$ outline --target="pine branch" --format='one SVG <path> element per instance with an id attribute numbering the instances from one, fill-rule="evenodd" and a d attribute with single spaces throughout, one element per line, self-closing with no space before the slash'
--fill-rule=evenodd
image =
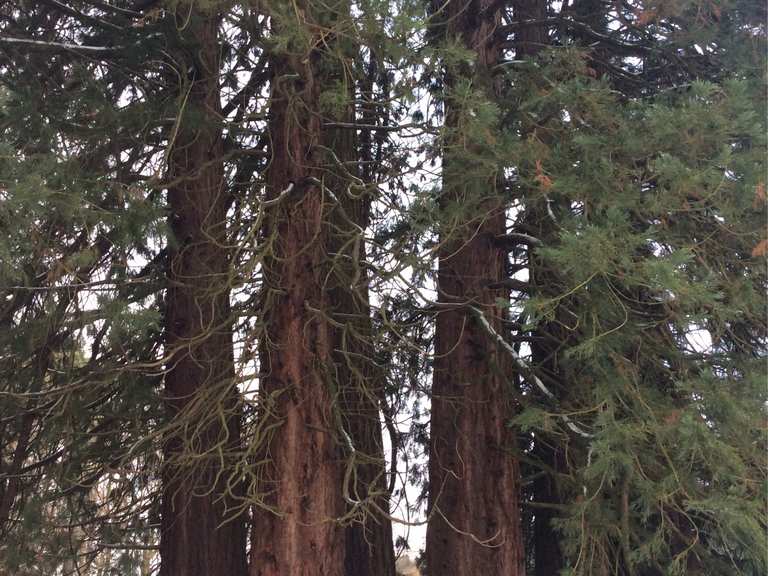
<path id="1" fill-rule="evenodd" d="M 140 16 L 140 12 L 114 6 L 100 0 L 81 0 L 86 3 L 106 11 L 124 15 L 133 18 Z"/>
<path id="2" fill-rule="evenodd" d="M 81 21 L 87 22 L 102 28 L 109 28 L 113 30 L 122 30 L 122 28 L 110 22 L 105 21 L 90 15 L 83 13 L 56 0 L 39 0 L 43 3 L 63 13 L 73 17 Z"/>

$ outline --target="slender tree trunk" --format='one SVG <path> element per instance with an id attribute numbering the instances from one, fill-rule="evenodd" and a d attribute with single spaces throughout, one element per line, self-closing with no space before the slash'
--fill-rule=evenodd
<path id="1" fill-rule="evenodd" d="M 263 266 L 265 331 L 261 346 L 261 427 L 265 432 L 262 468 L 259 473 L 263 505 L 255 510 L 251 557 L 251 576 L 341 576 L 344 571 L 345 539 L 339 520 L 346 512 L 341 488 L 344 474 L 337 384 L 333 372 L 335 335 L 329 316 L 331 306 L 326 286 L 333 263 L 328 254 L 330 210 L 335 202 L 323 185 L 322 121 L 319 108 L 322 86 L 320 42 L 306 44 L 294 37 L 285 51 L 273 53 L 270 133 L 272 156 L 266 179 L 268 210 L 264 230 L 266 253 Z M 276 20 L 277 34 L 283 26 L 299 26 L 309 35 L 321 30 L 314 6 L 300 2 L 295 12 L 295 21 Z"/>
<path id="2" fill-rule="evenodd" d="M 331 152 L 324 157 L 324 184 L 338 201 L 330 215 L 331 229 L 328 252 L 333 261 L 333 270 L 329 278 L 329 300 L 334 321 L 334 379 L 338 383 L 341 423 L 352 444 L 344 446 L 345 476 L 342 488 L 351 520 L 345 528 L 345 576 L 394 576 L 394 551 L 389 513 L 389 499 L 380 415 L 380 400 L 383 396 L 384 372 L 375 360 L 368 285 L 369 278 L 364 263 L 366 255 L 364 233 L 368 225 L 371 201 L 375 193 L 371 175 L 357 168 L 358 159 L 371 157 L 374 143 L 363 137 L 359 151 L 355 129 L 331 128 L 323 130 L 323 146 Z M 340 58 L 327 63 L 323 83 L 328 86 L 344 86 L 349 96 L 347 105 L 326 120 L 351 123 L 355 121 L 355 80 L 347 74 L 356 55 L 351 45 L 345 53 L 343 45 L 334 42 L 334 46 L 350 65 L 344 66 Z M 375 111 L 363 110 L 362 124 L 375 124 Z M 339 6 L 338 16 L 349 15 L 349 5 L 345 2 Z M 373 89 L 364 85 L 361 90 L 370 98 Z"/>
<path id="3" fill-rule="evenodd" d="M 368 224 L 371 191 L 357 176 L 353 163 L 357 156 L 354 130 L 327 130 L 324 136 L 325 144 L 345 166 L 328 165 L 325 183 L 339 200 L 339 204 L 332 213 L 333 230 L 329 243 L 329 252 L 335 260 L 329 296 L 333 316 L 337 327 L 334 331 L 334 376 L 339 386 L 342 424 L 353 445 L 346 447 L 346 466 L 351 475 L 346 478 L 342 486 L 353 521 L 345 528 L 345 576 L 394 576 L 394 553 L 390 520 L 385 514 L 389 514 L 389 500 L 379 407 L 384 375 L 375 361 L 367 275 L 364 267 L 365 251 L 363 233 Z M 346 117 L 339 120 L 350 122 L 354 120 L 354 111 L 351 105 Z"/>
<path id="4" fill-rule="evenodd" d="M 555 528 L 553 522 L 560 516 L 556 510 L 565 502 L 560 483 L 562 475 L 567 474 L 566 448 L 560 436 L 549 439 L 544 432 L 535 437 L 532 455 L 544 471 L 532 484 L 532 496 L 535 503 L 543 505 L 533 508 L 533 556 L 536 576 L 546 576 L 559 573 L 566 565 L 561 543 L 563 537 Z M 563 403 L 568 394 L 568 377 L 561 365 L 562 352 L 573 344 L 573 332 L 565 328 L 572 321 L 559 307 L 554 321 L 544 322 L 538 327 L 531 348 L 533 364 L 545 379 L 549 389 Z M 558 203 L 548 198 L 526 207 L 525 222 L 527 230 L 547 245 L 556 244 L 560 232 L 549 210 L 558 211 Z M 530 283 L 534 294 L 553 299 L 566 291 L 559 274 L 535 253 L 531 252 L 529 256 Z M 551 44 L 548 26 L 529 25 L 519 29 L 515 38 L 515 58 L 520 60 L 535 57 Z M 597 31 L 606 4 L 598 0 L 578 0 L 567 9 L 568 16 L 587 22 Z M 514 19 L 519 22 L 543 20 L 547 15 L 547 4 L 536 0 L 513 0 Z M 546 142 L 547 135 L 537 135 Z"/>
<path id="5" fill-rule="evenodd" d="M 565 566 L 560 543 L 561 537 L 551 522 L 558 516 L 554 508 L 542 506 L 534 508 L 533 527 L 533 556 L 536 576 L 546 576 L 557 574 Z M 537 477 L 532 486 L 533 499 L 536 503 L 558 505 L 563 501 L 558 488 L 558 476 L 564 471 L 565 463 L 562 448 L 553 440 L 539 435 L 534 440 L 533 455 L 545 468 L 547 474 Z M 563 342 L 568 337 L 559 322 L 546 323 L 536 332 L 538 337 L 530 344 L 534 366 L 548 376 L 547 383 L 552 392 L 560 396 L 564 388 L 558 364 L 559 345 L 552 343 Z M 515 35 L 515 59 L 533 58 L 550 44 L 547 27 L 531 25 L 521 28 Z M 556 296 L 559 284 L 555 273 L 546 268 L 534 253 L 529 253 L 530 282 L 540 294 Z M 526 225 L 531 228 L 530 232 L 546 243 L 553 241 L 558 233 L 544 206 L 530 206 L 525 216 Z M 547 16 L 547 3 L 536 0 L 515 0 L 512 5 L 516 22 L 541 20 Z"/>
<path id="6" fill-rule="evenodd" d="M 394 576 L 394 556 L 391 523 L 385 514 L 389 514 L 389 498 L 379 410 L 379 399 L 383 393 L 383 373 L 375 362 L 372 341 L 372 324 L 369 315 L 367 276 L 358 265 L 364 256 L 364 245 L 348 244 L 356 233 L 351 229 L 346 236 L 347 250 L 337 252 L 350 256 L 351 265 L 342 266 L 338 284 L 330 293 L 336 320 L 345 327 L 336 331 L 335 348 L 335 367 L 340 389 L 340 405 L 342 412 L 342 423 L 352 442 L 352 447 L 347 447 L 345 465 L 352 474 L 342 487 L 347 498 L 347 510 L 353 514 L 352 522 L 345 528 L 345 576 Z M 368 208 L 355 201 L 349 201 L 345 211 L 364 230 Z"/>
<path id="7" fill-rule="evenodd" d="M 466 178 L 459 158 L 453 161 L 451 149 L 460 147 L 459 104 L 452 101 L 450 91 L 457 85 L 459 78 L 447 76 L 446 127 L 450 132 L 445 144 L 441 206 L 443 213 L 438 275 L 439 307 L 436 326 L 436 343 L 432 401 L 429 474 L 430 480 L 429 514 L 426 549 L 428 572 L 436 576 L 473 574 L 513 576 L 525 574 L 519 507 L 519 476 L 514 434 L 506 425 L 513 412 L 504 369 L 506 361 L 485 328 L 468 309 L 470 305 L 481 310 L 492 328 L 500 332 L 503 313 L 496 300 L 505 296 L 503 290 L 489 287 L 504 278 L 507 254 L 493 239 L 505 233 L 505 211 L 498 184 L 498 174 Z M 493 68 L 501 56 L 496 30 L 501 23 L 500 3 L 492 0 L 452 1 L 439 9 L 449 39 L 458 36 L 476 56 L 473 69 L 464 71 L 474 86 L 482 87 L 488 99 L 496 98 Z M 448 221 L 459 210 L 462 216 Z"/>
<path id="8" fill-rule="evenodd" d="M 562 437 L 547 438 L 545 434 L 536 434 L 532 454 L 545 472 L 532 483 L 532 496 L 535 503 L 545 505 L 534 507 L 533 530 L 533 556 L 536 576 L 547 576 L 559 573 L 566 565 L 561 543 L 563 537 L 555 528 L 553 523 L 559 516 L 556 508 L 564 503 L 564 496 L 559 483 L 562 475 L 567 474 L 566 449 L 562 442 Z M 531 345 L 533 364 L 546 380 L 547 386 L 561 402 L 568 396 L 568 377 L 561 365 L 562 352 L 573 343 L 573 333 L 565 328 L 572 321 L 558 308 L 556 321 L 542 323 L 536 331 L 536 337 Z M 533 203 L 526 208 L 525 223 L 531 233 L 547 245 L 556 244 L 560 232 L 548 210 L 557 211 L 557 203 L 548 199 L 549 207 L 543 202 Z M 529 268 L 530 282 L 535 294 L 551 298 L 559 296 L 566 290 L 557 271 L 553 269 L 541 258 L 531 251 L 529 255 Z M 548 26 L 529 25 L 520 29 L 515 36 L 515 58 L 520 60 L 535 57 L 551 44 Z M 567 10 L 568 16 L 587 23 L 595 30 L 601 31 L 606 4 L 600 0 L 576 0 Z M 519 22 L 541 20 L 547 17 L 547 3 L 536 0 L 513 0 L 514 19 Z M 593 51 L 592 65 L 598 68 L 605 54 Z M 538 136 L 546 140 L 546 134 Z"/>
<path id="9" fill-rule="evenodd" d="M 230 461 L 241 450 L 238 393 L 235 385 L 229 297 L 229 254 L 227 246 L 226 215 L 230 200 L 224 183 L 222 142 L 220 122 L 218 16 L 188 6 L 183 11 L 185 21 L 177 23 L 181 35 L 174 65 L 185 78 L 180 88 L 181 116 L 168 160 L 170 185 L 168 192 L 172 237 L 169 243 L 169 282 L 165 308 L 166 352 L 170 357 L 164 382 L 171 423 L 165 437 L 161 539 L 161 576 L 246 575 L 246 532 L 243 514 L 237 515 L 238 482 L 230 482 Z"/>
<path id="10" fill-rule="evenodd" d="M 535 576 L 542 576 L 557 575 L 564 566 L 563 552 L 560 545 L 561 535 L 555 531 L 552 522 L 559 515 L 551 508 L 537 506 L 534 510 L 533 529 L 533 549 L 535 572 Z M 533 498 L 536 503 L 551 504 L 556 505 L 562 503 L 563 499 L 558 490 L 558 474 L 563 473 L 565 466 L 562 449 L 558 446 L 553 446 L 537 438 L 533 449 L 534 457 L 543 465 L 547 467 L 547 473 L 536 478 L 532 486 Z M 534 362 L 542 357 L 543 350 L 537 349 L 533 354 Z"/>

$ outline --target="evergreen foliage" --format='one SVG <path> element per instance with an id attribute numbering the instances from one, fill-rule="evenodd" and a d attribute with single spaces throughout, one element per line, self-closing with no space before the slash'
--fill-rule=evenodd
<path id="1" fill-rule="evenodd" d="M 169 502 L 188 479 L 211 474 L 210 493 L 183 496 L 219 502 L 214 531 L 231 522 L 251 532 L 250 575 L 269 574 L 278 534 L 290 534 L 292 497 L 303 512 L 318 510 L 319 497 L 332 501 L 330 553 L 306 574 L 393 574 L 391 556 L 400 552 L 402 525 L 422 517 L 433 531 L 451 517 L 435 504 L 448 485 L 472 481 L 437 463 L 429 425 L 458 447 L 468 437 L 477 455 L 498 441 L 489 424 L 507 430 L 499 461 L 483 460 L 492 481 L 512 470 L 519 499 L 500 526 L 467 500 L 468 517 L 520 541 L 527 574 L 652 576 L 666 574 L 758 575 L 768 572 L 766 389 L 768 253 L 766 173 L 766 8 L 756 0 L 574 0 L 569 2 L 374 0 L 319 2 L 184 0 L 28 0 L 0 3 L 0 574 L 156 574 L 168 557 Z M 215 336 L 232 347 L 219 374 L 195 381 L 187 409 L 173 409 L 168 375 Z M 482 405 L 462 370 L 467 366 L 502 391 L 478 415 L 468 436 L 436 423 L 444 389 L 466 414 Z M 211 229 L 211 210 L 191 235 L 178 237 L 184 207 L 172 191 L 195 185 L 212 165 L 221 183 L 204 191 L 224 219 Z M 170 314 L 182 289 L 217 312 L 199 311 L 200 335 L 169 346 Z M 481 566 L 496 566 L 488 534 L 452 525 L 447 538 Z M 180 281 L 175 265 L 205 244 L 220 249 L 219 271 Z M 294 474 L 307 494 L 285 494 L 292 445 L 319 447 Z M 432 379 L 450 354 L 460 359 L 432 397 Z M 188 162 L 203 133 L 214 143 L 199 166 Z M 274 376 L 294 369 L 297 350 L 310 359 L 292 383 Z M 501 255 L 500 278 L 486 276 L 486 254 Z M 219 90 L 220 108 L 206 105 L 203 85 Z M 462 295 L 444 293 L 446 269 Z M 287 545 L 313 547 L 315 524 L 307 524 L 307 541 Z M 214 21 L 215 39 L 196 33 Z M 449 263 L 460 251 L 467 270 Z M 488 36 L 472 36 L 492 22 Z"/>

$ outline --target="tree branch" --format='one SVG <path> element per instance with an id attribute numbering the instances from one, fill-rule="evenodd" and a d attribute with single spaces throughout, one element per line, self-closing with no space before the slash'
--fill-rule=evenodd
<path id="1" fill-rule="evenodd" d="M 99 27 L 109 28 L 113 30 L 122 30 L 122 28 L 110 22 L 105 21 L 95 17 L 78 11 L 56 0 L 39 0 L 43 3 L 53 8 L 84 22 L 88 22 Z"/>
<path id="2" fill-rule="evenodd" d="M 494 237 L 494 241 L 497 245 L 508 248 L 517 246 L 521 244 L 527 244 L 533 246 L 542 246 L 543 242 L 539 239 L 530 235 L 522 233 L 510 233 Z"/>
<path id="3" fill-rule="evenodd" d="M 556 397 L 544 384 L 541 379 L 537 376 L 533 370 L 518 354 L 515 350 L 490 324 L 481 310 L 473 306 L 468 306 L 489 335 L 500 344 L 511 357 L 515 364 L 536 386 L 549 400 L 556 401 Z M 594 435 L 584 430 L 579 426 L 573 422 L 567 414 L 560 415 L 570 430 L 583 437 L 591 439 Z"/>
<path id="4" fill-rule="evenodd" d="M 498 281 L 491 281 L 485 286 L 490 289 L 498 289 L 507 288 L 518 291 L 527 292 L 531 290 L 531 285 L 527 282 L 511 278 Z"/>
<path id="5" fill-rule="evenodd" d="M 141 16 L 140 12 L 114 6 L 100 0 L 82 0 L 86 3 L 101 9 L 107 11 L 124 15 L 133 18 Z"/>
<path id="6" fill-rule="evenodd" d="M 555 17 L 535 20 L 523 20 L 506 25 L 500 28 L 500 33 L 505 35 L 523 28 L 532 26 L 560 25 L 570 28 L 579 32 L 585 36 L 593 40 L 599 41 L 628 52 L 646 54 L 653 53 L 658 51 L 644 44 L 624 42 L 614 37 L 600 33 L 584 23 L 567 18 Z"/>
<path id="7" fill-rule="evenodd" d="M 0 36 L 0 44 L 12 46 L 20 46 L 34 49 L 53 50 L 63 50 L 98 55 L 113 54 L 123 50 L 122 46 L 107 47 L 101 46 L 83 46 L 75 44 L 61 43 L 36 40 L 17 38 L 4 37 Z"/>

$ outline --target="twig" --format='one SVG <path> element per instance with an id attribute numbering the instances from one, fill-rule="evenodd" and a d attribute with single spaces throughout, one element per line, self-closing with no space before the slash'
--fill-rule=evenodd
<path id="1" fill-rule="evenodd" d="M 98 548 L 103 549 L 114 549 L 137 550 L 159 550 L 159 545 L 147 545 L 127 543 L 116 543 L 112 544 L 99 542 L 97 545 Z"/>

